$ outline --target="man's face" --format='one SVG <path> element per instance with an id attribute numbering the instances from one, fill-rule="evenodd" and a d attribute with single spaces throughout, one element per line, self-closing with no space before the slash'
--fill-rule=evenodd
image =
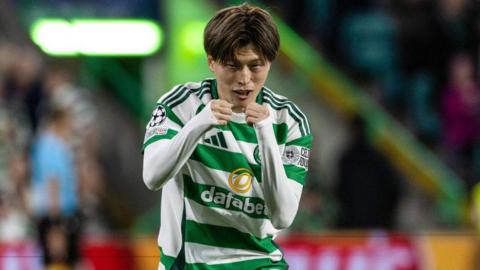
<path id="1" fill-rule="evenodd" d="M 254 102 L 266 80 L 270 69 L 271 64 L 268 60 L 263 60 L 256 51 L 253 45 L 249 44 L 236 52 L 234 61 L 223 63 L 219 61 L 214 61 L 212 57 L 208 55 L 208 63 L 210 70 L 214 73 L 217 80 L 217 88 L 220 99 L 225 100 L 233 104 L 233 112 L 242 112 L 248 104 Z"/>

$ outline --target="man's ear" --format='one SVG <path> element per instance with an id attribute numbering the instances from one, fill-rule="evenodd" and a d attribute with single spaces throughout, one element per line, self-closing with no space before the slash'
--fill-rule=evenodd
<path id="1" fill-rule="evenodd" d="M 210 55 L 207 56 L 207 61 L 209 69 L 213 72 L 214 72 L 214 68 L 215 62 L 212 56 Z"/>

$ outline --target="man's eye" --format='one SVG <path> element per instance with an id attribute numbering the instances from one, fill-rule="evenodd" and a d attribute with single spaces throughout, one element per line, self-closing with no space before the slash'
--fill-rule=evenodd
<path id="1" fill-rule="evenodd" d="M 258 70 L 263 66 L 260 64 L 253 64 L 255 65 L 251 65 L 250 68 L 252 70 Z"/>

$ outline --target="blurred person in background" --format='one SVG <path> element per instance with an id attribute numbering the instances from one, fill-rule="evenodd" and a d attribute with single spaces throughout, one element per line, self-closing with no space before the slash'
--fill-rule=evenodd
<path id="1" fill-rule="evenodd" d="M 0 234 L 0 241 L 13 242 L 27 239 L 29 235 L 30 220 L 29 219 L 28 195 L 30 175 L 30 165 L 27 151 L 30 141 L 31 132 L 25 116 L 22 111 L 16 110 L 10 106 L 5 99 L 5 88 L 0 84 L 0 198 L 1 202 Z M 0 61 L 4 63 L 5 58 Z M 4 66 L 0 68 L 5 71 Z M 1 79 L 2 74 L 0 74 L 0 83 Z M 0 67 L 4 64 L 0 63 Z"/>
<path id="2" fill-rule="evenodd" d="M 81 212 L 82 224 L 82 235 L 87 236 L 92 236 L 107 235 L 109 231 L 109 220 L 110 214 L 107 208 L 105 186 L 104 172 L 94 155 L 82 155 L 77 162 L 79 184 L 78 189 L 79 207 Z"/>
<path id="3" fill-rule="evenodd" d="M 95 123 L 96 111 L 87 90 L 82 88 L 75 84 L 73 73 L 67 65 L 59 63 L 53 62 L 46 67 L 44 78 L 44 92 L 48 100 L 66 107 L 70 108 L 71 114 L 72 130 L 71 143 L 75 149 L 75 155 L 95 156 L 97 144 Z"/>
<path id="4" fill-rule="evenodd" d="M 478 181 L 479 173 L 475 166 L 475 151 L 479 151 L 480 144 L 480 87 L 477 81 L 473 60 L 469 54 L 459 53 L 452 57 L 449 69 L 448 81 L 443 91 L 442 97 L 441 110 L 444 139 L 444 143 L 447 153 L 447 158 L 454 166 L 460 170 L 460 174 L 465 179 L 468 190 Z"/>
<path id="5" fill-rule="evenodd" d="M 339 205 L 339 210 L 338 227 L 344 229 L 394 229 L 395 221 L 400 194 L 400 180 L 397 173 L 388 162 L 371 144 L 366 135 L 366 124 L 360 116 L 356 116 L 352 122 L 352 140 L 350 146 L 342 155 L 339 164 L 338 183 L 336 188 L 336 192 Z"/>
<path id="6" fill-rule="evenodd" d="M 21 112 L 26 115 L 26 122 L 28 127 L 35 132 L 40 120 L 40 105 L 44 102 L 43 81 L 42 74 L 43 60 L 38 53 L 32 48 L 25 46 L 13 46 L 7 49 L 10 54 L 7 58 L 7 63 L 5 68 L 4 81 L 4 91 L 3 98 L 10 110 L 17 112 Z"/>
<path id="7" fill-rule="evenodd" d="M 32 148 L 32 209 L 38 225 L 38 235 L 43 254 L 44 263 L 47 268 L 60 265 L 67 268 L 75 265 L 78 256 L 79 218 L 77 214 L 78 209 L 77 188 L 77 175 L 73 151 L 71 147 L 72 117 L 70 108 L 51 102 L 46 113 L 44 125 L 35 139 Z"/>
<path id="8" fill-rule="evenodd" d="M 10 153 L 8 164 L 8 173 L 5 179 L 8 185 L 0 188 L 0 206 L 1 210 L 0 227 L 0 241 L 9 241 L 14 242 L 28 239 L 30 235 L 29 230 L 31 225 L 30 221 L 28 201 L 29 179 L 30 177 L 28 156 L 20 152 Z"/>

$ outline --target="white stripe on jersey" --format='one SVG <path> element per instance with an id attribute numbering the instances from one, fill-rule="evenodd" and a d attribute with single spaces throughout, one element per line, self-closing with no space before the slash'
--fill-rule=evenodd
<path id="1" fill-rule="evenodd" d="M 210 168 L 207 167 L 200 162 L 193 160 L 189 160 L 188 163 L 191 169 L 190 172 L 192 180 L 197 183 L 210 185 L 214 185 L 231 191 L 231 189 L 228 185 L 228 179 L 231 172 L 227 172 Z M 258 181 L 254 178 L 252 181 L 252 188 L 247 192 L 242 194 L 242 196 L 249 197 L 255 196 L 263 199 L 263 191 L 260 186 Z"/>
<path id="2" fill-rule="evenodd" d="M 230 248 L 226 248 L 210 246 L 196 243 L 185 242 L 185 258 L 187 263 L 207 263 L 212 265 L 217 264 L 222 264 L 238 262 L 248 260 L 256 259 L 269 258 L 273 261 L 280 261 L 282 257 L 282 253 L 278 249 L 270 254 L 264 253 L 263 255 L 259 255 L 263 253 L 257 251 L 253 252 L 248 250 Z"/>
<path id="3" fill-rule="evenodd" d="M 186 199 L 185 207 L 186 211 L 186 219 L 195 221 L 199 223 L 234 228 L 241 232 L 251 234 L 259 238 L 263 238 L 271 236 L 275 237 L 279 231 L 273 227 L 270 221 L 262 219 L 254 219 L 250 218 L 242 212 L 229 210 L 221 208 L 212 208 L 204 206 L 190 199 Z M 249 222 L 237 222 L 240 220 L 244 220 L 245 218 L 249 218 Z"/>

